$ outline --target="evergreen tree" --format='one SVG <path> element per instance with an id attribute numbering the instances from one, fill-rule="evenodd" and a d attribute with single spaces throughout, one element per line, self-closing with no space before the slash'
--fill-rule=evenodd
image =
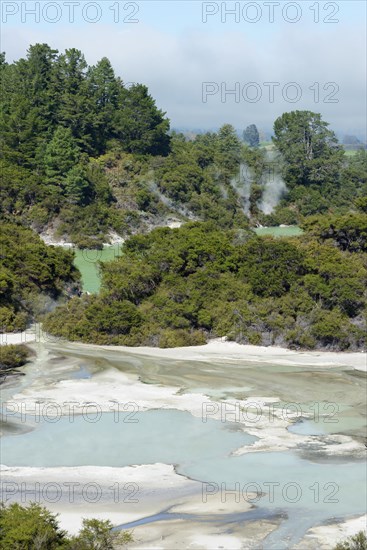
<path id="1" fill-rule="evenodd" d="M 34 153 L 37 165 L 39 164 L 45 146 L 51 137 L 57 122 L 57 107 L 59 92 L 55 87 L 53 77 L 55 60 L 59 51 L 51 49 L 47 44 L 37 44 L 30 47 L 28 51 L 26 69 L 27 74 L 28 90 L 27 92 L 30 99 L 33 111 L 37 121 L 37 141 L 36 148 Z"/>
<path id="2" fill-rule="evenodd" d="M 328 129 L 328 123 L 324 122 L 319 114 L 308 111 L 296 111 L 285 113 L 274 122 L 274 137 L 272 138 L 275 145 L 282 154 L 286 164 L 286 180 L 289 186 L 302 185 L 306 186 L 315 185 L 321 186 L 327 184 L 337 185 L 343 157 L 343 152 L 334 133 Z"/>
<path id="3" fill-rule="evenodd" d="M 78 161 L 80 157 L 80 150 L 77 145 L 76 141 L 73 137 L 70 129 L 59 126 L 55 131 L 52 139 L 47 146 L 45 153 L 44 160 L 46 178 L 48 183 L 63 187 L 64 185 L 66 176 L 71 169 Z"/>
<path id="4" fill-rule="evenodd" d="M 116 115 L 116 137 L 121 141 L 125 150 L 134 153 L 158 155 L 167 155 L 169 151 L 169 146 L 170 140 L 168 135 L 169 125 L 168 119 L 164 118 L 164 113 L 156 107 L 155 102 L 149 94 L 146 86 L 138 84 L 128 89 L 121 89 L 120 96 L 120 108 Z"/>
<path id="5" fill-rule="evenodd" d="M 19 165 L 32 167 L 37 146 L 37 139 L 39 124 L 36 111 L 32 106 L 31 98 L 27 91 L 28 87 L 27 62 L 23 59 L 12 65 L 3 65 L 1 73 L 1 108 L 0 123 L 1 147 L 1 153 L 4 158 Z"/>
<path id="6" fill-rule="evenodd" d="M 218 147 L 217 162 L 219 166 L 223 167 L 227 176 L 234 173 L 238 169 L 241 158 L 241 152 L 242 150 L 241 143 L 233 126 L 229 124 L 225 124 L 220 129 L 218 133 Z"/>
<path id="7" fill-rule="evenodd" d="M 118 101 L 120 90 L 122 85 L 115 76 L 114 71 L 108 58 L 102 58 L 95 66 L 90 68 L 88 72 L 88 79 L 90 94 L 93 104 L 93 119 L 92 130 L 93 147 L 98 155 L 105 152 L 107 140 L 112 137 L 112 125 L 114 114 L 118 107 Z"/>
<path id="8" fill-rule="evenodd" d="M 90 184 L 87 178 L 86 171 L 82 165 L 78 164 L 78 165 L 72 167 L 67 174 L 65 180 L 65 192 L 68 199 L 70 203 L 74 204 L 83 205 L 88 202 L 88 196 L 90 189 Z"/>
<path id="9" fill-rule="evenodd" d="M 248 126 L 247 127 L 243 133 L 243 141 L 251 147 L 258 147 L 260 142 L 259 133 L 257 128 L 256 125 L 252 124 Z"/>
<path id="10" fill-rule="evenodd" d="M 84 56 L 79 50 L 73 48 L 65 51 L 65 54 L 59 56 L 55 73 L 56 84 L 61 91 L 60 96 L 58 114 L 58 122 L 71 130 L 72 134 L 82 148 L 88 151 L 92 151 L 91 140 L 91 128 L 93 117 L 92 101 L 90 97 L 86 75 L 87 65 Z"/>

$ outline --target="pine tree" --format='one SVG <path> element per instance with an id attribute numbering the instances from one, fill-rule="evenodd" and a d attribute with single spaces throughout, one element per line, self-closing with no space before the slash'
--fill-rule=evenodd
<path id="1" fill-rule="evenodd" d="M 54 85 L 60 88 L 60 93 L 58 115 L 58 120 L 59 124 L 70 129 L 73 136 L 77 141 L 78 145 L 87 151 L 91 151 L 91 141 L 90 128 L 92 124 L 93 116 L 92 101 L 89 94 L 87 78 L 86 79 L 87 64 L 83 54 L 78 50 L 74 48 L 65 51 L 65 53 L 58 58 L 54 77 L 55 79 Z"/>
<path id="2" fill-rule="evenodd" d="M 67 197 L 69 202 L 73 204 L 84 205 L 88 202 L 88 196 L 90 189 L 90 184 L 87 178 L 86 171 L 83 166 L 79 164 L 72 167 L 67 174 L 65 180 L 65 193 Z"/>
<path id="3" fill-rule="evenodd" d="M 114 113 L 118 107 L 118 101 L 121 85 L 115 76 L 114 71 L 109 60 L 104 57 L 98 62 L 96 66 L 90 68 L 87 75 L 90 94 L 93 104 L 93 116 L 92 127 L 93 147 L 98 155 L 105 152 L 107 140 L 112 137 L 112 124 Z"/>
<path id="4" fill-rule="evenodd" d="M 252 125 L 247 126 L 243 133 L 243 138 L 244 142 L 248 144 L 251 147 L 258 147 L 260 142 L 259 133 L 257 128 L 255 124 L 250 124 Z"/>
<path id="5" fill-rule="evenodd" d="M 78 161 L 80 157 L 80 150 L 74 137 L 73 137 L 70 129 L 59 126 L 55 131 L 52 139 L 47 146 L 44 158 L 44 163 L 47 183 L 64 187 L 65 179 L 68 173 L 71 169 Z"/>
<path id="6" fill-rule="evenodd" d="M 241 143 L 233 126 L 229 124 L 225 124 L 220 129 L 218 133 L 218 144 L 217 163 L 223 168 L 227 175 L 232 174 L 239 166 L 241 155 Z"/>
<path id="7" fill-rule="evenodd" d="M 125 150 L 134 153 L 158 155 L 167 155 L 169 151 L 169 146 L 170 140 L 168 135 L 169 125 L 169 120 L 164 118 L 165 113 L 160 110 L 156 107 L 154 99 L 149 95 L 147 87 L 141 84 L 137 84 L 128 89 L 122 89 L 120 93 L 120 108 L 116 115 L 116 136 L 122 143 Z"/>

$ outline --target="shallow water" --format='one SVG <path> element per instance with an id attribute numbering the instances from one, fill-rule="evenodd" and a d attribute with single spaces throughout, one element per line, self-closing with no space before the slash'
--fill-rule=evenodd
<path id="1" fill-rule="evenodd" d="M 281 514 L 284 520 L 276 531 L 269 535 L 263 545 L 265 549 L 292 548 L 310 527 L 332 519 L 364 514 L 365 510 L 366 462 L 348 457 L 321 457 L 312 449 L 305 451 L 259 452 L 240 455 L 232 455 L 238 448 L 253 444 L 255 437 L 247 435 L 239 425 L 210 418 L 205 422 L 189 413 L 167 409 L 136 413 L 127 423 L 124 413 L 111 413 L 103 413 L 97 422 L 93 409 L 90 417 L 59 418 L 56 422 L 38 422 L 28 417 L 28 424 L 5 423 L 2 441 L 2 464 L 23 466 L 71 466 L 82 465 L 119 466 L 161 462 L 174 465 L 178 473 L 201 482 L 208 502 L 218 492 L 239 505 L 238 514 L 228 514 L 223 523 L 252 521 L 250 515 L 242 514 L 241 507 L 245 501 L 254 505 L 262 518 Z M 338 433 L 360 438 L 365 435 L 365 412 L 366 376 L 349 368 L 337 368 L 264 364 L 245 361 L 177 361 L 143 356 L 119 350 L 95 348 L 60 341 L 55 343 L 38 344 L 38 358 L 23 370 L 28 374 L 17 382 L 18 386 L 6 389 L 6 398 L 33 383 L 40 384 L 40 398 L 43 385 L 71 379 L 92 377 L 106 369 L 114 368 L 147 384 L 176 387 L 181 393 L 202 393 L 216 400 L 236 399 L 257 401 L 261 396 L 280 401 L 269 406 L 270 413 L 285 411 L 285 417 L 290 423 L 288 430 L 305 437 L 315 436 L 316 448 L 327 444 L 328 434 Z M 175 519 L 157 514 L 146 522 Z M 290 419 L 286 411 L 293 408 L 297 414 Z M 218 517 L 213 515 L 212 520 L 219 523 Z M 203 518 L 190 519 L 200 522 Z"/>
<path id="2" fill-rule="evenodd" d="M 276 512 L 274 513 L 267 509 L 255 509 L 240 513 L 220 514 L 222 515 L 217 514 L 213 516 L 207 516 L 184 513 L 178 513 L 170 512 L 169 510 L 128 523 L 117 526 L 112 530 L 131 529 L 138 526 L 161 521 L 174 520 L 180 519 L 201 522 L 206 522 L 222 524 L 231 524 L 241 522 L 257 521 L 263 519 L 267 519 L 271 517 L 278 519 L 280 514 Z"/>
<path id="3" fill-rule="evenodd" d="M 85 408 L 82 415 L 54 418 L 47 421 L 29 417 L 24 420 L 35 429 L 21 435 L 3 437 L 1 445 L 2 453 L 2 462 L 9 466 L 55 467 L 60 466 L 83 466 L 87 465 L 121 467 L 136 464 L 152 464 L 156 463 L 179 464 L 188 468 L 196 462 L 213 463 L 219 458 L 224 458 L 239 447 L 253 443 L 257 439 L 245 433 L 236 426 L 209 419 L 207 423 L 189 413 L 176 410 L 153 410 L 142 412 L 132 410 L 128 413 L 117 410 L 110 413 L 100 413 L 95 407 Z"/>
<path id="4" fill-rule="evenodd" d="M 260 236 L 268 235 L 276 237 L 287 237 L 298 236 L 303 234 L 303 230 L 297 226 L 290 226 L 284 227 L 277 226 L 273 227 L 260 227 L 255 229 L 255 232 Z"/>
<path id="5" fill-rule="evenodd" d="M 83 290 L 90 293 L 98 293 L 101 283 L 98 262 L 105 262 L 113 260 L 121 255 L 122 244 L 117 244 L 109 246 L 104 246 L 102 250 L 75 249 L 75 256 L 74 265 L 78 268 L 81 273 Z"/>
<path id="6" fill-rule="evenodd" d="M 288 429 L 289 432 L 302 435 L 324 435 L 327 433 L 325 429 L 323 424 L 320 424 L 308 419 L 301 419 L 290 426 Z"/>

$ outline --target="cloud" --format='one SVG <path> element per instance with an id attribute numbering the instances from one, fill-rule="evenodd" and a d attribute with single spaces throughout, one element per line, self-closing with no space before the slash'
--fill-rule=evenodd
<path id="1" fill-rule="evenodd" d="M 184 32 L 163 30 L 141 23 L 122 27 L 117 25 L 53 26 L 31 26 L 21 25 L 17 28 L 4 26 L 2 43 L 9 60 L 23 56 L 30 43 L 45 42 L 60 50 L 70 47 L 76 47 L 82 50 L 91 65 L 104 56 L 110 59 L 117 73 L 126 82 L 142 82 L 147 84 L 159 107 L 166 111 L 174 127 L 213 128 L 228 122 L 241 129 L 252 122 L 270 130 L 276 117 L 286 111 L 305 109 L 321 112 L 334 129 L 364 133 L 366 116 L 365 93 L 366 74 L 365 33 L 363 26 L 334 25 L 310 28 L 294 25 L 282 28 L 282 32 L 271 31 L 268 36 L 262 31 L 258 37 L 222 25 L 216 33 L 200 24 Z M 258 103 L 252 103 L 242 95 L 248 82 L 256 82 L 263 94 Z M 204 103 L 202 99 L 203 82 L 218 83 L 219 91 Z M 291 82 L 296 82 L 302 92 L 302 99 L 295 103 L 288 102 L 284 94 L 288 92 L 290 99 L 297 91 L 297 87 L 283 87 Z M 225 83 L 223 90 L 232 89 L 239 83 L 241 95 L 237 104 L 233 95 L 220 94 L 221 83 Z M 269 86 L 263 86 L 267 82 L 280 82 L 274 89 L 274 102 L 269 101 Z M 334 88 L 336 103 L 326 101 L 333 90 L 333 85 L 324 90 L 325 83 L 336 83 Z M 318 85 L 319 100 L 316 95 Z M 257 91 L 253 88 L 246 92 Z"/>

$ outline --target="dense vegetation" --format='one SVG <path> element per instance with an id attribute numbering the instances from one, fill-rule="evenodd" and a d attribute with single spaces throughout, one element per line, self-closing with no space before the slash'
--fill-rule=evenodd
<path id="1" fill-rule="evenodd" d="M 334 548 L 334 550 L 367 550 L 367 537 L 365 531 L 360 531 L 355 535 L 350 537 L 346 540 L 337 544 Z"/>
<path id="2" fill-rule="evenodd" d="M 2 93 L 0 126 L 2 138 L 1 168 L 2 172 L 1 216 L 6 219 L 18 218 L 38 231 L 51 227 L 59 236 L 64 235 L 80 246 L 100 246 L 110 229 L 123 233 L 149 228 L 152 223 L 159 223 L 171 213 L 185 217 L 214 218 L 228 225 L 235 219 L 243 224 L 247 223 L 236 193 L 220 189 L 223 184 L 229 185 L 228 177 L 238 169 L 242 145 L 233 128 L 228 125 L 218 134 L 199 136 L 194 144 L 187 142 L 181 135 L 169 136 L 169 121 L 156 106 L 146 87 L 140 84 L 127 88 L 115 74 L 109 60 L 104 58 L 94 66 L 88 66 L 82 53 L 74 48 L 61 54 L 43 43 L 30 47 L 26 58 L 9 65 L 2 56 L 0 65 Z"/>
<path id="3" fill-rule="evenodd" d="M 35 316 L 50 309 L 57 300 L 77 292 L 78 288 L 79 274 L 73 266 L 73 252 L 59 248 L 46 246 L 40 238 L 32 231 L 14 223 L 2 223 L 0 238 L 0 332 L 23 330 Z"/>
<path id="4" fill-rule="evenodd" d="M 58 237 L 62 236 L 82 247 L 96 247 L 107 241 L 109 231 L 114 230 L 123 235 L 150 230 L 153 226 L 164 225 L 169 217 L 187 220 L 212 220 L 226 228 L 261 224 L 298 223 L 306 216 L 323 212 L 342 213 L 350 209 L 352 200 L 367 193 L 367 153 L 362 150 L 353 157 L 346 157 L 332 132 L 318 114 L 302 110 L 284 114 L 274 122 L 274 147 L 270 150 L 259 147 L 259 134 L 254 123 L 244 131 L 244 143 L 231 125 L 225 124 L 220 130 L 189 137 L 169 131 L 170 122 L 157 106 L 144 85 L 125 86 L 121 78 L 117 77 L 108 59 L 102 58 L 95 66 L 88 66 L 82 52 L 72 47 L 61 54 L 44 43 L 29 47 L 26 58 L 10 64 L 0 56 L 0 73 L 2 92 L 0 121 L 2 190 L 0 197 L 0 216 L 7 220 L 18 219 L 38 232 L 49 230 Z"/>
<path id="5" fill-rule="evenodd" d="M 122 532 L 111 531 L 113 525 L 107 520 L 83 519 L 82 528 L 76 536 L 70 537 L 58 525 L 57 516 L 38 504 L 32 503 L 27 507 L 14 503 L 8 506 L 1 505 L 0 510 L 0 547 L 5 550 L 111 550 L 124 547 L 133 540 L 131 533 L 126 531 Z"/>
<path id="6" fill-rule="evenodd" d="M 2 90 L 0 129 L 2 137 L 1 157 L 2 183 L 0 215 L 4 227 L 0 297 L 0 329 L 16 330 L 52 307 L 61 296 L 76 294 L 78 277 L 72 266 L 72 253 L 47 247 L 27 228 L 64 237 L 82 247 L 100 247 L 112 229 L 123 236 L 136 235 L 127 242 L 122 259 L 102 266 L 103 286 L 99 296 L 75 297 L 46 319 L 47 330 L 71 339 L 103 343 L 147 344 L 169 346 L 200 343 L 213 336 L 227 336 L 237 341 L 314 348 L 355 349 L 363 347 L 366 269 L 367 152 L 363 150 L 348 158 L 327 123 L 317 113 L 298 111 L 283 114 L 274 123 L 273 145 L 261 148 L 256 125 L 247 126 L 241 141 L 232 125 L 224 124 L 218 131 L 189 136 L 169 131 L 169 122 L 142 84 L 126 87 L 105 57 L 94 66 L 88 66 L 82 52 L 73 48 L 61 53 L 42 43 L 28 48 L 27 57 L 9 65 L 2 55 L 0 65 Z M 307 231 L 303 238 L 280 241 L 256 237 L 250 228 L 259 224 L 274 225 L 300 223 Z M 155 229 L 173 219 L 187 222 L 180 230 Z"/>
<path id="7" fill-rule="evenodd" d="M 306 348 L 357 349 L 365 347 L 366 325 L 366 305 L 367 259 L 364 251 L 367 241 L 367 234 L 355 241 L 355 225 L 350 225 L 348 247 L 338 241 L 338 235 L 325 235 L 321 226 L 326 222 L 322 219 L 314 220 L 310 230 L 301 238 L 276 240 L 270 237 L 257 237 L 252 231 L 244 229 L 221 230 L 214 222 L 186 224 L 178 229 L 159 228 L 146 235 L 134 236 L 125 243 L 123 256 L 116 261 L 102 265 L 102 289 L 99 295 L 76 298 L 49 315 L 44 325 L 46 330 L 63 337 L 86 342 L 137 345 L 152 345 L 166 347 L 204 343 L 210 337 L 226 336 L 239 342 L 268 345 L 272 344 Z M 367 215 L 362 213 L 355 216 L 354 223 L 362 219 L 365 228 Z M 336 218 L 331 225 L 345 227 L 346 223 Z"/>
<path id="8" fill-rule="evenodd" d="M 281 171 L 288 190 L 283 193 L 281 199 L 271 215 L 267 218 L 267 223 L 271 224 L 286 223 L 298 223 L 308 216 L 319 214 L 343 214 L 355 208 L 354 201 L 367 196 L 367 153 L 365 149 L 361 149 L 353 156 L 346 159 L 343 149 L 338 143 L 336 136 L 318 114 L 307 111 L 297 111 L 289 113 L 285 113 L 275 121 L 273 142 L 281 157 Z"/>
<path id="9" fill-rule="evenodd" d="M 17 368 L 22 366 L 26 363 L 28 359 L 31 354 L 31 351 L 26 345 L 21 344 L 17 345 L 0 345 L 0 383 L 2 377 L 4 377 L 7 373 L 12 372 Z"/>

